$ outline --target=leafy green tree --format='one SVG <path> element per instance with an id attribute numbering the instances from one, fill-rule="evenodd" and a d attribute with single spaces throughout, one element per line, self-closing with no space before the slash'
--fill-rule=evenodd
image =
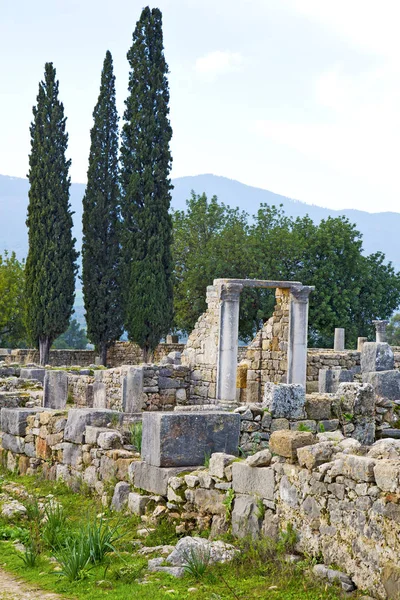
<path id="1" fill-rule="evenodd" d="M 168 67 L 164 56 L 161 10 L 145 7 L 133 33 L 133 42 L 127 56 L 130 64 L 129 93 L 126 104 L 122 134 L 121 161 L 121 173 L 124 262 L 126 269 L 124 276 L 125 286 L 125 325 L 130 339 L 139 344 L 143 350 L 145 359 L 171 327 L 173 314 L 173 295 L 171 247 L 172 239 L 172 221 L 169 212 L 171 197 L 170 169 L 172 160 L 169 146 L 172 134 L 169 118 L 169 104 Z"/>
<path id="2" fill-rule="evenodd" d="M 18 261 L 14 252 L 9 255 L 6 250 L 3 257 L 0 254 L 0 346 L 5 347 L 17 347 L 26 344 L 25 311 L 24 288 L 25 283 L 24 262 Z"/>
<path id="3" fill-rule="evenodd" d="M 27 328 L 31 341 L 39 346 L 40 360 L 41 365 L 48 363 L 49 352 L 52 342 L 67 328 L 73 309 L 77 253 L 74 248 L 75 240 L 72 236 L 72 214 L 69 201 L 70 178 L 68 173 L 70 164 L 65 155 L 68 139 L 65 127 L 66 122 L 63 105 L 58 99 L 59 83 L 56 79 L 56 71 L 52 63 L 46 63 L 44 81 L 40 82 L 36 105 L 33 109 L 34 118 L 30 128 L 31 138 L 31 153 L 29 157 L 29 179 L 30 185 L 27 224 L 29 232 L 29 248 L 26 267 Z"/>
<path id="4" fill-rule="evenodd" d="M 82 279 L 88 336 L 99 350 L 102 364 L 107 365 L 107 350 L 112 343 L 119 339 L 123 331 L 122 320 L 122 304 L 120 280 L 121 254 L 119 240 L 119 197 L 118 174 L 118 117 L 115 101 L 115 79 L 111 53 L 107 51 L 103 67 L 99 97 L 93 113 L 94 123 L 91 133 L 91 144 L 89 160 L 88 181 L 83 201 Z"/>
<path id="5" fill-rule="evenodd" d="M 76 319 L 71 319 L 68 329 L 60 336 L 53 342 L 52 348 L 57 349 L 85 349 L 89 342 L 84 329 L 80 325 Z"/>
<path id="6" fill-rule="evenodd" d="M 394 346 L 400 346 L 400 313 L 396 312 L 391 318 L 387 327 L 387 333 L 388 343 Z"/>

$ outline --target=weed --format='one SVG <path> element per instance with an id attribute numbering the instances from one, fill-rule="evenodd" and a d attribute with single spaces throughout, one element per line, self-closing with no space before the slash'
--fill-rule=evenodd
<path id="1" fill-rule="evenodd" d="M 252 454 L 256 453 L 259 449 L 259 446 L 261 441 L 261 437 L 259 433 L 258 432 L 253 435 L 252 444 Z"/>
<path id="2" fill-rule="evenodd" d="M 309 432 L 311 431 L 309 427 L 310 426 L 305 425 L 304 423 L 300 423 L 297 430 L 301 432 Z"/>
<path id="3" fill-rule="evenodd" d="M 210 464 L 211 453 L 208 449 L 204 454 L 204 467 L 208 469 Z"/>
<path id="4" fill-rule="evenodd" d="M 288 523 L 286 531 L 282 530 L 279 537 L 278 546 L 280 546 L 283 551 L 289 552 L 293 552 L 298 539 L 298 535 L 291 523 Z"/>
<path id="5" fill-rule="evenodd" d="M 73 393 L 70 389 L 68 392 L 67 399 L 67 404 L 70 405 L 74 405 L 75 401 Z"/>
<path id="6" fill-rule="evenodd" d="M 128 584 L 132 583 L 136 581 L 140 578 L 147 566 L 147 561 L 143 560 L 140 564 L 132 564 L 126 565 L 117 569 L 113 574 L 116 579 Z"/>
<path id="7" fill-rule="evenodd" d="M 130 442 L 131 444 L 134 448 L 136 452 L 141 453 L 142 439 L 142 421 L 138 421 L 136 422 L 131 424 L 129 431 L 130 433 Z"/>
<path id="8" fill-rule="evenodd" d="M 185 572 L 191 576 L 196 580 L 202 579 L 208 568 L 210 563 L 210 551 L 204 547 L 200 547 L 196 548 L 192 546 L 188 550 L 184 552 L 183 557 L 185 562 L 184 567 Z"/>
<path id="9" fill-rule="evenodd" d="M 29 523 L 40 523 L 42 518 L 42 514 L 37 497 L 33 496 L 25 503 L 26 512 L 27 518 Z"/>
<path id="10" fill-rule="evenodd" d="M 46 521 L 44 527 L 42 535 L 43 540 L 49 548 L 54 548 L 60 545 L 60 537 L 66 526 L 66 517 L 62 505 L 52 499 L 44 505 L 44 512 Z"/>
<path id="11" fill-rule="evenodd" d="M 98 564 L 103 562 L 107 554 L 112 552 L 116 552 L 114 545 L 122 536 L 120 533 L 120 526 L 118 523 L 114 526 L 110 526 L 104 519 L 102 516 L 100 519 L 96 518 L 88 524 L 86 532 L 90 549 L 90 559 L 93 564 Z"/>
<path id="12" fill-rule="evenodd" d="M 257 518 L 261 520 L 264 519 L 265 514 L 266 510 L 266 507 L 262 499 L 260 498 L 259 497 L 256 501 L 257 511 Z"/>
<path id="13" fill-rule="evenodd" d="M 8 525 L 0 526 L 0 540 L 10 540 L 14 541 L 17 540 L 23 543 L 27 542 L 29 539 L 29 531 L 26 529 L 21 527 Z"/>
<path id="14" fill-rule="evenodd" d="M 347 421 L 351 421 L 353 417 L 354 416 L 350 413 L 343 413 L 343 418 Z"/>
<path id="15" fill-rule="evenodd" d="M 225 512 L 226 520 L 230 520 L 232 511 L 235 494 L 234 490 L 232 488 L 228 489 L 222 502 L 225 507 Z"/>
<path id="16" fill-rule="evenodd" d="M 32 568 L 36 566 L 37 564 L 40 553 L 40 549 L 38 541 L 34 536 L 30 536 L 24 547 L 24 551 L 18 554 L 19 558 L 22 560 L 26 567 Z"/>
<path id="17" fill-rule="evenodd" d="M 324 433 L 326 430 L 324 425 L 321 421 L 318 426 L 318 430 L 320 433 Z"/>
<path id="18" fill-rule="evenodd" d="M 111 415 L 111 419 L 110 423 L 113 428 L 117 428 L 119 426 L 120 422 L 120 416 L 114 413 Z"/>
<path id="19" fill-rule="evenodd" d="M 76 538 L 66 538 L 64 546 L 59 548 L 55 553 L 55 557 L 62 569 L 58 574 L 65 576 L 70 582 L 85 578 L 89 569 L 90 557 L 90 549 L 89 540 L 86 531 L 82 531 Z"/>

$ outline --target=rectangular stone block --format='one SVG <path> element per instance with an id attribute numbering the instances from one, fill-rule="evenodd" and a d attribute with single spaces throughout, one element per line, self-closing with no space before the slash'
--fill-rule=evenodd
<path id="1" fill-rule="evenodd" d="M 385 371 L 394 369 L 394 354 L 389 344 L 380 342 L 364 342 L 361 353 L 361 369 L 362 373 L 381 371 Z"/>
<path id="2" fill-rule="evenodd" d="M 317 395 L 306 395 L 306 403 L 305 407 L 307 418 L 310 419 L 319 421 L 320 420 L 329 420 L 331 417 L 331 410 L 332 400 L 329 396 Z"/>
<path id="3" fill-rule="evenodd" d="M 20 373 L 20 378 L 22 379 L 31 380 L 35 380 L 40 381 L 43 385 L 46 371 L 44 368 L 21 368 Z"/>
<path id="4" fill-rule="evenodd" d="M 321 369 L 319 372 L 318 388 L 320 393 L 335 393 L 342 382 L 353 382 L 354 378 L 352 371 L 343 369 Z"/>
<path id="5" fill-rule="evenodd" d="M 215 452 L 221 452 L 237 455 L 240 431 L 240 414 L 212 411 L 193 412 L 187 412 L 143 413 L 142 455 L 142 459 L 149 464 L 160 467 L 203 465 L 206 455 L 210 455 Z"/>
<path id="6" fill-rule="evenodd" d="M 235 493 L 253 495 L 270 500 L 274 500 L 275 475 L 272 467 L 253 467 L 249 466 L 243 462 L 234 462 L 232 465 L 232 486 Z"/>
<path id="7" fill-rule="evenodd" d="M 86 426 L 105 427 L 115 419 L 119 422 L 121 422 L 123 417 L 122 413 L 108 409 L 71 409 L 68 413 L 68 417 L 64 432 L 64 440 L 78 444 L 84 443 L 84 438 Z"/>
<path id="8" fill-rule="evenodd" d="M 93 408 L 102 409 L 107 409 L 107 400 L 106 387 L 104 383 L 100 381 L 96 381 L 91 385 L 93 385 L 92 389 L 93 393 Z"/>
<path id="9" fill-rule="evenodd" d="M 180 473 L 195 470 L 196 467 L 182 467 L 178 468 L 174 467 L 158 467 L 147 463 L 143 461 L 136 461 L 131 463 L 128 471 L 130 480 L 136 488 L 142 489 L 153 494 L 157 494 L 163 496 L 167 496 L 168 480 L 172 477 L 176 476 Z"/>
<path id="10" fill-rule="evenodd" d="M 123 379 L 122 386 L 122 410 L 126 413 L 133 413 L 142 411 L 144 406 L 143 391 L 143 368 L 139 367 L 131 367 Z"/>
<path id="11" fill-rule="evenodd" d="M 373 387 L 377 396 L 383 398 L 395 401 L 400 400 L 400 372 L 396 370 L 390 370 L 388 371 L 369 372 L 363 374 L 362 378 L 364 383 L 370 383 Z"/>
<path id="12" fill-rule="evenodd" d="M 47 370 L 44 379 L 43 402 L 43 406 L 54 409 L 65 409 L 68 396 L 68 377 L 66 372 L 61 370 Z"/>
<path id="13" fill-rule="evenodd" d="M 19 454 L 23 454 L 25 445 L 23 437 L 20 437 L 6 433 L 3 433 L 1 443 L 4 450 L 9 450 L 15 453 Z"/>
<path id="14" fill-rule="evenodd" d="M 28 417 L 44 410 L 40 408 L 1 408 L 1 431 L 14 435 L 23 436 L 26 434 L 27 420 Z"/>
<path id="15" fill-rule="evenodd" d="M 299 384 L 275 384 L 267 381 L 264 391 L 263 407 L 267 408 L 273 418 L 277 418 L 300 419 L 305 418 L 305 387 Z"/>
<path id="16" fill-rule="evenodd" d="M 293 460 L 297 458 L 297 449 L 315 443 L 315 438 L 313 434 L 308 432 L 282 430 L 280 431 L 276 431 L 272 433 L 269 442 L 270 451 L 280 456 L 282 456 Z"/>

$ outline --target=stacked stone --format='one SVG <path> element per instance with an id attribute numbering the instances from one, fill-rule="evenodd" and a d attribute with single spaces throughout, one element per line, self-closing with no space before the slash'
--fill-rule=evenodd
<path id="1" fill-rule="evenodd" d="M 349 350 L 339 352 L 332 350 L 312 349 L 308 349 L 307 360 L 307 392 L 310 393 L 320 391 L 318 384 L 320 371 L 330 369 L 334 369 L 339 368 L 343 370 L 350 371 L 354 374 L 360 372 L 360 352 Z"/>

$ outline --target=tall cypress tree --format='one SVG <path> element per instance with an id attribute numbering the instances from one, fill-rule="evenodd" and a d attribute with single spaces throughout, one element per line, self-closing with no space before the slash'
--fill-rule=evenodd
<path id="1" fill-rule="evenodd" d="M 173 315 L 171 242 L 172 238 L 172 222 L 169 212 L 172 185 L 169 177 L 172 159 L 169 146 L 172 134 L 169 118 L 169 89 L 167 77 L 168 67 L 164 57 L 161 10 L 145 7 L 133 33 L 133 43 L 127 55 L 130 64 L 129 95 L 125 103 L 124 124 L 122 132 L 121 165 L 122 210 L 123 224 L 125 326 L 131 339 L 141 346 L 146 361 L 148 353 L 154 350 L 163 335 L 168 333 Z"/>
<path id="2" fill-rule="evenodd" d="M 26 266 L 27 326 L 32 341 L 39 346 L 41 364 L 48 363 L 50 346 L 55 339 L 66 330 L 73 310 L 77 253 L 74 248 L 75 240 L 72 236 L 72 213 L 70 209 L 69 196 L 70 180 L 69 173 L 70 161 L 65 157 L 68 141 L 63 104 L 58 100 L 59 82 L 55 79 L 56 71 L 52 63 L 46 63 L 44 81 L 40 82 L 36 105 L 33 109 L 34 118 L 30 128 L 31 138 L 31 153 L 29 157 L 30 170 L 28 175 L 30 184 L 27 223 L 29 234 L 29 248 Z"/>
<path id="3" fill-rule="evenodd" d="M 122 323 L 122 305 L 120 280 L 119 208 L 118 161 L 118 117 L 115 101 L 115 78 L 111 53 L 107 51 L 103 67 L 99 97 L 93 113 L 94 125 L 91 131 L 91 146 L 90 150 L 87 187 L 83 201 L 83 235 L 82 258 L 82 276 L 88 338 L 99 348 L 102 364 L 106 365 L 108 347 L 121 336 L 123 330 Z"/>

